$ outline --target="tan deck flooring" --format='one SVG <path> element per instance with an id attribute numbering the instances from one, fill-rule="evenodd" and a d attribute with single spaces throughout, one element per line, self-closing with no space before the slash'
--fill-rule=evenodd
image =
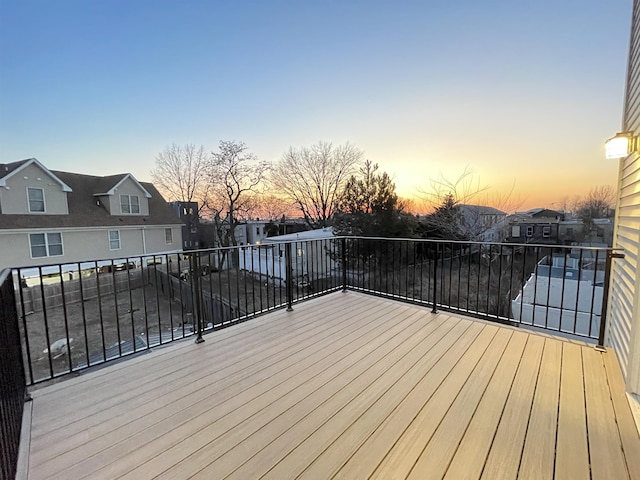
<path id="1" fill-rule="evenodd" d="M 586 345 L 443 313 L 433 315 L 428 309 L 350 292 L 337 293 L 296 305 L 294 312 L 279 311 L 206 336 L 206 343 L 183 342 L 34 391 L 29 467 L 29 479 L 144 479 L 287 478 L 544 479 L 640 479 L 640 442 L 625 396 L 619 369 L 613 352 L 603 354 Z"/>

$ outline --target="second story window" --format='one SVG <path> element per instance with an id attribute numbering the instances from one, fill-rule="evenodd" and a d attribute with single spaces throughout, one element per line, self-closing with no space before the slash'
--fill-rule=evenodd
<path id="1" fill-rule="evenodd" d="M 532 237 L 534 233 L 534 227 L 532 226 L 527 226 L 526 236 L 528 237 Z"/>
<path id="2" fill-rule="evenodd" d="M 120 195 L 121 213 L 126 214 L 139 214 L 140 210 L 139 197 L 136 195 Z"/>
<path id="3" fill-rule="evenodd" d="M 44 213 L 45 211 L 44 190 L 41 188 L 27 188 L 29 207 L 29 211 L 33 213 Z"/>
<path id="4" fill-rule="evenodd" d="M 171 228 L 166 228 L 165 231 L 165 243 L 168 245 L 173 243 L 172 230 Z"/>
<path id="5" fill-rule="evenodd" d="M 543 227 L 543 237 L 545 238 L 549 238 L 551 234 L 551 227 L 550 227 L 546 226 L 548 227 Z"/>

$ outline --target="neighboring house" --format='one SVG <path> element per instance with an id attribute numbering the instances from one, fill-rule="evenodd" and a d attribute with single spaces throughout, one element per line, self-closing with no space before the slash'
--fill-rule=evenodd
<path id="1" fill-rule="evenodd" d="M 559 223 L 559 239 L 560 243 L 567 244 L 581 243 L 585 242 L 592 243 L 602 243 L 611 246 L 613 241 L 613 218 L 592 219 L 590 226 L 585 225 L 581 219 L 567 219 Z"/>
<path id="2" fill-rule="evenodd" d="M 538 208 L 523 212 L 518 212 L 507 217 L 506 222 L 508 226 L 505 237 L 505 242 L 512 243 L 527 243 L 552 245 L 561 243 L 559 235 L 560 228 L 560 224 L 565 218 L 564 213 L 552 210 Z"/>
<path id="3" fill-rule="evenodd" d="M 247 244 L 256 244 L 260 242 L 267 237 L 266 226 L 269 222 L 263 220 L 258 219 L 245 222 L 246 228 Z"/>
<path id="4" fill-rule="evenodd" d="M 182 248 L 185 250 L 200 248 L 201 243 L 200 238 L 201 234 L 199 226 L 200 224 L 198 210 L 198 202 L 175 201 L 168 203 L 182 222 Z"/>
<path id="5" fill-rule="evenodd" d="M 312 280 L 319 279 L 325 276 L 325 272 L 334 272 L 339 266 L 334 254 L 335 246 L 331 241 L 335 236 L 330 226 L 326 228 L 264 238 L 258 248 L 251 248 L 247 253 L 240 256 L 240 268 L 258 273 L 284 281 L 286 277 L 286 270 L 285 249 L 290 248 L 292 261 L 292 271 L 300 286 L 306 286 Z"/>
<path id="6" fill-rule="evenodd" d="M 490 242 L 500 242 L 502 239 L 502 231 L 504 230 L 507 214 L 493 207 L 477 205 L 461 204 L 457 206 L 459 215 L 458 216 L 460 224 L 459 227 L 460 231 L 471 240 L 475 241 Z"/>
<path id="7" fill-rule="evenodd" d="M 181 250 L 182 246 L 181 222 L 152 184 L 140 182 L 128 173 L 103 177 L 50 170 L 34 158 L 0 165 L 0 267 L 27 266 L 105 259 L 122 259 L 126 257 Z"/>

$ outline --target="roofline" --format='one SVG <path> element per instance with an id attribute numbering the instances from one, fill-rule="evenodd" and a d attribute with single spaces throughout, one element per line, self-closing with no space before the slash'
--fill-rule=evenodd
<path id="1" fill-rule="evenodd" d="M 154 223 L 150 224 L 128 224 L 112 225 L 80 226 L 48 227 L 35 226 L 31 227 L 16 227 L 4 228 L 0 227 L 0 235 L 4 235 L 22 233 L 47 232 L 79 232 L 101 230 L 133 230 L 159 228 L 167 228 L 171 227 L 180 228 L 185 225 L 181 223 L 168 223 L 164 224 L 158 223 Z"/>
<path id="2" fill-rule="evenodd" d="M 55 181 L 59 184 L 64 192 L 72 192 L 72 189 L 46 167 L 35 158 L 30 158 L 17 168 L 0 179 L 0 187 L 6 187 L 6 180 L 19 172 L 30 165 L 35 164 L 39 167 L 49 176 Z"/>
<path id="3" fill-rule="evenodd" d="M 115 185 L 109 190 L 105 193 L 97 193 L 93 196 L 102 196 L 109 195 L 107 196 L 115 195 L 115 190 L 128 178 L 130 178 L 144 193 L 145 198 L 152 198 L 152 196 L 142 185 L 131 173 L 126 173 L 124 177 Z"/>

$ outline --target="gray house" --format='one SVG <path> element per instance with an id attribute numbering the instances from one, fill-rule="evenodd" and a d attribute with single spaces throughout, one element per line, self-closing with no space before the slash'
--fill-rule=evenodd
<path id="1" fill-rule="evenodd" d="M 50 170 L 33 158 L 6 164 L 0 164 L 0 268 L 15 266 L 30 266 L 98 259 L 113 259 L 182 249 L 182 223 L 152 184 L 139 182 L 129 173 L 102 177 Z"/>

